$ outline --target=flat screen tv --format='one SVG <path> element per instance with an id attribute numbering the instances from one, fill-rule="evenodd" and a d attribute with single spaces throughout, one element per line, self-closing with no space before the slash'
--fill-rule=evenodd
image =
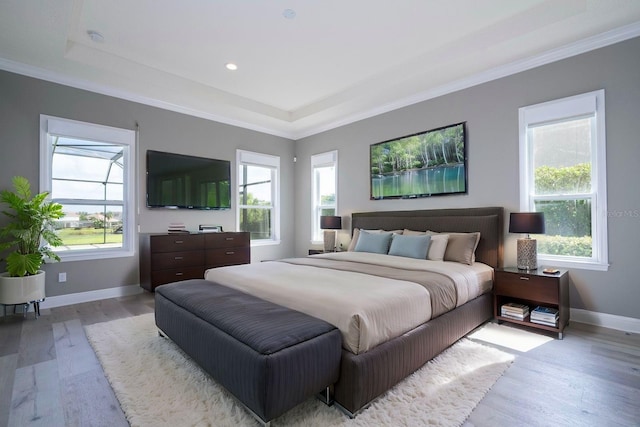
<path id="1" fill-rule="evenodd" d="M 450 194 L 467 194 L 467 157 L 465 129 L 465 122 L 451 125 L 370 145 L 370 199 L 375 200 L 425 197 Z"/>
<path id="2" fill-rule="evenodd" d="M 230 161 L 148 150 L 147 154 L 146 205 L 150 208 L 174 208 L 214 210 L 230 209 L 231 192 L 230 177 Z"/>

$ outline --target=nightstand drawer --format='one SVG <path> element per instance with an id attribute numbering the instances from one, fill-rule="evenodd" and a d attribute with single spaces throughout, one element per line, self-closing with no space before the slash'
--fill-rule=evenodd
<path id="1" fill-rule="evenodd" d="M 521 275 L 512 273 L 496 272 L 495 293 L 502 295 L 522 299 L 536 301 L 540 303 L 544 303 L 557 305 L 559 301 L 559 291 L 556 278 L 548 278 L 524 274 Z"/>

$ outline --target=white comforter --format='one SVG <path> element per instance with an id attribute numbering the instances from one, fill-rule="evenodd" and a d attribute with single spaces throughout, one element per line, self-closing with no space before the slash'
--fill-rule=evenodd
<path id="1" fill-rule="evenodd" d="M 431 304 L 429 292 L 422 286 L 415 283 L 347 271 L 341 271 L 274 261 L 210 269 L 205 274 L 205 279 L 239 290 L 324 320 L 338 327 L 343 336 L 343 347 L 356 354 L 365 352 L 379 344 L 404 333 L 431 319 Z M 490 289 L 492 269 L 484 264 L 476 263 L 472 266 L 449 262 L 431 261 L 359 252 L 342 252 L 315 256 L 372 264 L 393 266 L 415 270 L 432 270 L 446 275 L 455 281 L 459 305 Z"/>

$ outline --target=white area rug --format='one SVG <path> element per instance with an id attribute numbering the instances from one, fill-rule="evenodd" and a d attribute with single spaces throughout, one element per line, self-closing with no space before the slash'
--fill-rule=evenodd
<path id="1" fill-rule="evenodd" d="M 153 313 L 84 327 L 86 334 L 100 361 L 131 426 L 253 426 L 258 424 L 241 405 L 186 356 L 171 341 L 158 336 Z M 493 348 L 463 339 L 379 398 L 368 408 L 354 419 L 350 419 L 335 407 L 329 407 L 312 398 L 273 421 L 271 426 L 399 426 L 460 426 L 486 393 L 513 361 L 513 356 Z"/>

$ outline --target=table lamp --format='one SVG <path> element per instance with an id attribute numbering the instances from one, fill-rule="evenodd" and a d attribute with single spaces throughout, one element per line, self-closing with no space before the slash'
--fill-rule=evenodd
<path id="1" fill-rule="evenodd" d="M 523 270 L 533 270 L 537 269 L 537 240 L 530 238 L 529 234 L 543 234 L 545 231 L 544 214 L 541 212 L 522 213 L 511 213 L 510 217 L 509 232 L 526 234 L 526 238 L 519 238 L 517 241 L 517 268 Z"/>
<path id="2" fill-rule="evenodd" d="M 324 240 L 324 252 L 335 252 L 336 234 L 334 230 L 338 230 L 342 228 L 341 216 L 320 216 L 320 229 L 325 230 L 323 234 Z"/>

